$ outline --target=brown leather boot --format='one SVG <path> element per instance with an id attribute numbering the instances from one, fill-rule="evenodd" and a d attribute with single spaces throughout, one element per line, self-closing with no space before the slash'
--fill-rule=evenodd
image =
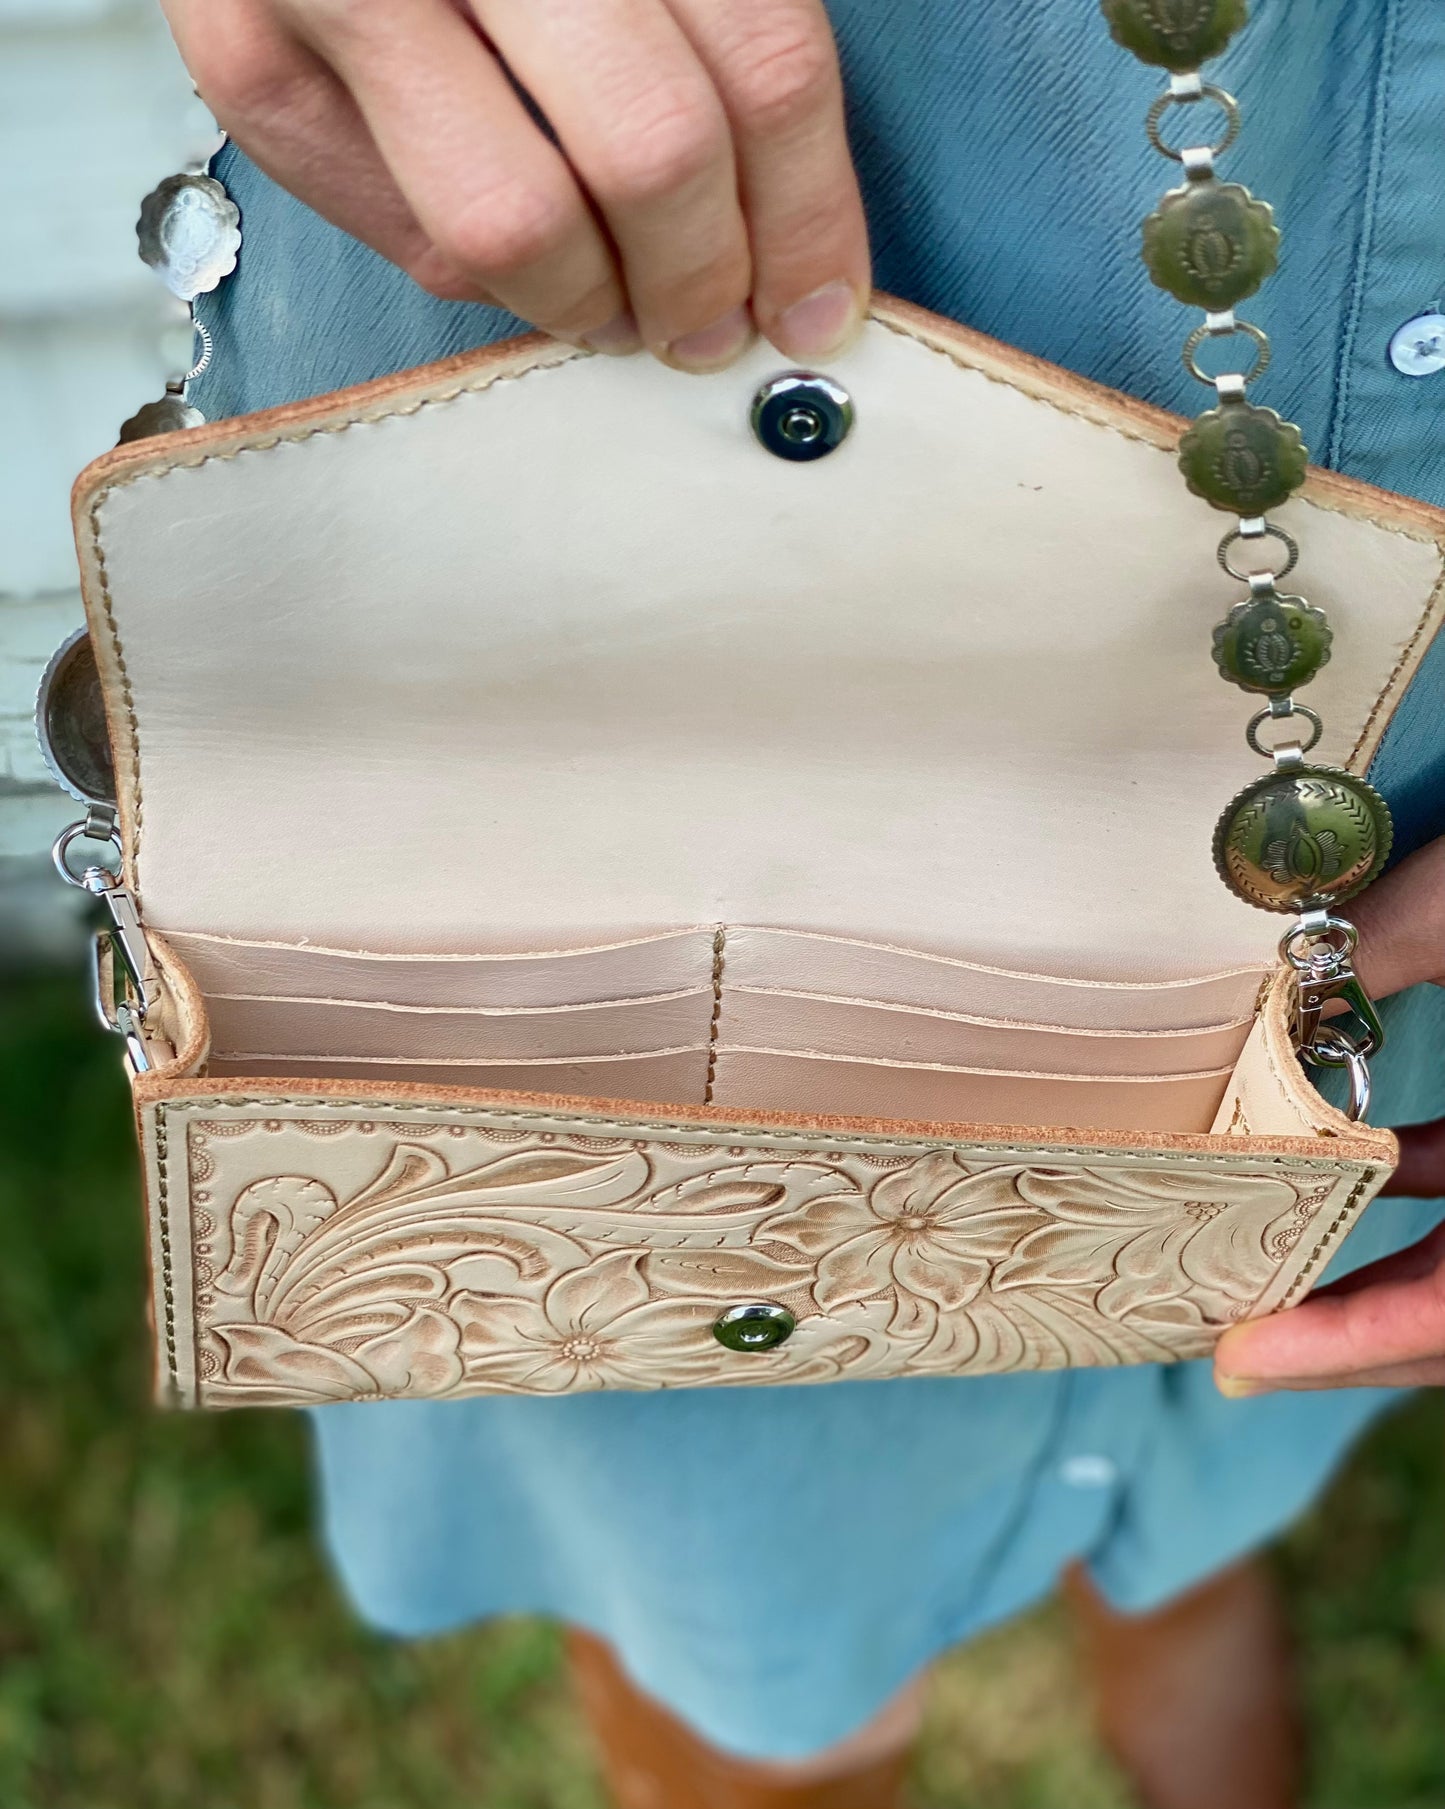
<path id="1" fill-rule="evenodd" d="M 905 1691 L 860 1733 L 816 1758 L 794 1764 L 739 1760 L 706 1742 L 669 1710 L 630 1681 L 605 1643 L 574 1629 L 568 1635 L 569 1656 L 579 1701 L 591 1728 L 608 1789 L 618 1809 L 897 1809 L 920 1716 L 921 1688 Z"/>
<path id="2" fill-rule="evenodd" d="M 1100 1732 L 1149 1809 L 1300 1809 L 1304 1750 L 1287 1627 L 1277 1590 L 1265 1565 L 1255 1561 L 1232 1567 L 1154 1613 L 1125 1617 L 1109 1607 L 1079 1566 L 1069 1571 L 1064 1590 L 1076 1617 L 1093 1678 Z"/>

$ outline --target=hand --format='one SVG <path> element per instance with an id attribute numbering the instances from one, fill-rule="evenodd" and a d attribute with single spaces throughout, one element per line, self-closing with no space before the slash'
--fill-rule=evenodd
<path id="1" fill-rule="evenodd" d="M 859 326 L 871 282 L 864 216 L 846 140 L 837 56 L 821 0 L 161 0 L 184 59 L 218 121 L 273 179 L 443 298 L 497 304 L 563 338 L 616 354 L 647 347 L 674 367 L 702 372 L 731 363 L 759 329 L 788 357 L 807 362 L 839 349 Z M 554 144 L 517 93 L 514 80 L 551 124 Z"/>
<path id="2" fill-rule="evenodd" d="M 1223 1393 L 1235 1397 L 1281 1389 L 1445 1385 L 1445 1229 L 1444 1225 L 1417 1244 L 1317 1292 L 1298 1307 L 1228 1330 L 1217 1345 L 1214 1375 Z M 1350 912 L 1361 933 L 1356 968 L 1367 989 L 1378 998 L 1425 980 L 1445 985 L 1445 842 L 1443 838 L 1410 857 L 1358 900 Z M 1426 1198 L 1445 1196 L 1445 1121 L 1401 1130 L 1401 1163 L 1385 1193 Z"/>

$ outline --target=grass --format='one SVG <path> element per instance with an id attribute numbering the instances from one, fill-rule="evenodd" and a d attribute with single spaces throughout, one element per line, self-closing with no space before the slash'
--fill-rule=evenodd
<path id="1" fill-rule="evenodd" d="M 42 976 L 8 984 L 0 1010 L 0 1376 L 0 1809 L 602 1809 L 603 1801 L 559 1671 L 556 1631 L 521 1619 L 413 1647 L 382 1641 L 359 1629 L 337 1598 L 314 1547 L 302 1423 L 288 1414 L 164 1417 L 146 1408 L 142 1259 L 127 1106 L 114 1045 L 90 1030 L 75 981 Z M 1317 1766 L 1316 1809 L 1415 1809 L 1445 1801 L 1445 1399 L 1419 1399 L 1375 1435 L 1341 1483 L 1278 1556 L 1302 1639 Z M 1126 1794 L 1092 1744 L 1063 1623 L 1049 1609 L 950 1657 L 938 1670 L 914 1787 L 918 1809 L 1124 1809 Z"/>

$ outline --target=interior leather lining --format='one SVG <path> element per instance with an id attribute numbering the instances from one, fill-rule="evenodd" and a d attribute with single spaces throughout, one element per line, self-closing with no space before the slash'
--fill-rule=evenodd
<path id="1" fill-rule="evenodd" d="M 862 341 L 829 369 L 857 403 L 857 428 L 836 455 L 805 467 L 770 459 L 746 428 L 751 393 L 778 365 L 766 347 L 715 378 L 584 356 L 535 337 L 322 400 L 111 454 L 81 480 L 75 502 L 85 588 L 117 751 L 128 862 L 148 925 L 168 934 L 212 1005 L 214 1065 L 449 1078 L 569 1072 L 647 1099 L 666 1076 L 675 1101 L 1202 1132 L 1222 1112 L 1281 926 L 1223 889 L 1208 857 L 1214 816 L 1257 768 L 1241 737 L 1252 701 L 1219 682 L 1208 631 L 1241 592 L 1212 562 L 1222 523 L 1178 484 L 1169 418 L 902 305 L 882 300 Z M 1319 472 L 1279 516 L 1305 547 L 1295 584 L 1331 613 L 1336 651 L 1309 694 L 1327 724 L 1317 757 L 1361 767 L 1439 619 L 1445 517 Z"/>

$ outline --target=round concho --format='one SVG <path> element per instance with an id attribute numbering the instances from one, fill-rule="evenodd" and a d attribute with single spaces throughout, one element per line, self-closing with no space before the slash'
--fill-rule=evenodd
<path id="1" fill-rule="evenodd" d="M 1223 677 L 1247 692 L 1283 696 L 1310 680 L 1330 658 L 1332 636 L 1325 613 L 1298 596 L 1271 590 L 1238 603 L 1214 631 L 1213 657 Z"/>
<path id="2" fill-rule="evenodd" d="M 158 400 L 145 404 L 123 423 L 119 431 L 118 443 L 124 444 L 155 435 L 188 429 L 206 423 L 204 414 L 178 395 L 167 394 Z"/>
<path id="3" fill-rule="evenodd" d="M 80 802 L 116 804 L 117 791 L 99 673 L 87 628 L 81 628 L 68 637 L 49 662 L 39 688 L 36 712 L 36 732 L 42 755 L 61 786 Z"/>
<path id="4" fill-rule="evenodd" d="M 1189 489 L 1216 508 L 1248 517 L 1261 515 L 1283 503 L 1305 480 L 1309 458 L 1298 428 L 1271 409 L 1232 399 L 1200 415 L 1180 440 L 1178 462 Z"/>
<path id="5" fill-rule="evenodd" d="M 241 239 L 239 211 L 219 180 L 199 173 L 184 173 L 166 178 L 144 198 L 136 228 L 141 259 L 154 269 L 174 295 L 187 302 L 214 289 L 236 266 Z"/>
<path id="6" fill-rule="evenodd" d="M 1214 861 L 1222 879 L 1242 900 L 1264 909 L 1284 913 L 1336 904 L 1356 895 L 1378 875 L 1389 854 L 1392 837 L 1391 817 L 1383 799 L 1369 783 L 1337 767 L 1311 766 L 1295 771 L 1272 771 L 1250 784 L 1231 801 L 1219 819 L 1214 836 Z"/>
<path id="7" fill-rule="evenodd" d="M 1153 282 L 1187 304 L 1215 311 L 1228 309 L 1255 292 L 1276 267 L 1280 234 L 1269 205 L 1257 200 L 1243 186 L 1210 180 L 1192 182 L 1168 193 L 1143 225 L 1143 258 Z"/>
<path id="8" fill-rule="evenodd" d="M 1102 0 L 1102 8 L 1115 40 L 1143 62 L 1178 72 L 1189 72 L 1220 52 L 1246 19 L 1246 0 Z"/>

